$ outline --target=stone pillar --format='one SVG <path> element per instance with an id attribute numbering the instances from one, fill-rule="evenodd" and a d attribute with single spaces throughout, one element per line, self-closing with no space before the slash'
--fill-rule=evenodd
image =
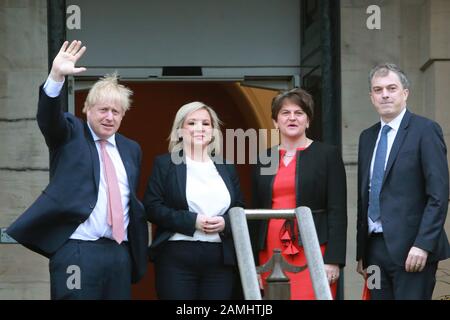
<path id="1" fill-rule="evenodd" d="M 423 71 L 425 79 L 424 84 L 424 96 L 423 103 L 425 116 L 435 120 L 441 125 L 446 143 L 448 149 L 450 145 L 450 93 L 449 89 L 450 71 L 450 2 L 445 0 L 429 0 L 424 2 L 422 7 L 421 26 L 421 70 Z M 450 271 L 450 258 L 439 264 L 437 276 L 437 282 L 433 297 L 439 299 L 445 296 L 450 296 L 450 276 L 446 276 Z M 450 233 L 450 223 L 447 216 L 446 231 L 448 236 Z M 450 155 L 447 154 L 449 161 Z"/>
<path id="2" fill-rule="evenodd" d="M 0 82 L 0 206 L 0 227 L 4 228 L 8 226 L 36 199 L 48 182 L 48 152 L 35 120 L 38 96 L 38 85 L 44 81 L 47 73 L 47 24 L 45 0 L 11 0 L 0 2 L 0 71 L 2 78 Z M 49 299 L 49 283 L 48 260 L 17 244 L 0 244 L 0 299 Z"/>

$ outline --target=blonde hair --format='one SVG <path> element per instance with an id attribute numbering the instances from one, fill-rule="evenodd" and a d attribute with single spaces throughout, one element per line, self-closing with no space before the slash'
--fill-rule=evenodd
<path id="1" fill-rule="evenodd" d="M 118 105 L 123 109 L 123 114 L 130 109 L 131 101 L 130 96 L 134 93 L 130 89 L 118 83 L 118 75 L 116 72 L 111 75 L 107 74 L 93 85 L 89 92 L 84 104 L 83 113 L 86 113 L 89 108 L 100 102 L 110 102 L 115 105 Z"/>
<path id="2" fill-rule="evenodd" d="M 208 146 L 208 154 L 216 154 L 220 153 L 221 139 L 221 135 L 220 128 L 221 122 L 218 117 L 216 113 L 212 108 L 205 104 L 201 102 L 196 101 L 184 105 L 178 110 L 174 120 L 170 134 L 168 138 L 169 142 L 169 146 L 168 148 L 169 152 L 180 152 L 183 148 L 183 141 L 179 135 L 179 131 L 182 127 L 187 116 L 193 112 L 201 109 L 205 109 L 209 114 L 211 119 L 213 132 L 212 135 L 211 140 Z"/>

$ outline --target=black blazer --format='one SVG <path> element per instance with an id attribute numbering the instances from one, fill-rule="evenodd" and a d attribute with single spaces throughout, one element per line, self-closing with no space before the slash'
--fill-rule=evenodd
<path id="1" fill-rule="evenodd" d="M 51 98 L 46 95 L 41 86 L 40 91 L 37 116 L 37 121 L 50 152 L 50 182 L 43 192 L 31 206 L 8 228 L 7 233 L 17 241 L 32 250 L 47 257 L 51 256 L 65 243 L 80 224 L 87 220 L 95 206 L 97 201 L 100 172 L 100 162 L 94 140 L 86 123 L 73 115 L 62 111 L 59 97 Z M 144 276 L 147 269 L 147 261 L 148 231 L 144 208 L 136 196 L 136 191 L 139 179 L 141 160 L 141 150 L 138 144 L 120 134 L 116 133 L 116 143 L 128 177 L 130 192 L 130 202 L 128 236 L 132 259 L 132 279 L 134 283 Z"/>
<path id="2" fill-rule="evenodd" d="M 386 246 L 393 261 L 400 266 L 404 266 L 410 247 L 415 246 L 425 250 L 430 253 L 427 261 L 432 262 L 445 259 L 450 257 L 450 250 L 447 237 L 443 228 L 448 208 L 449 190 L 449 177 L 445 143 L 440 126 L 435 122 L 406 111 L 401 123 L 389 155 L 383 182 L 380 193 L 380 199 L 381 219 Z M 358 168 L 358 210 L 357 233 L 357 260 L 363 259 L 363 264 L 367 267 L 368 213 L 370 173 L 370 164 L 380 128 L 380 121 L 378 123 L 362 132 L 359 141 Z"/>
<path id="3" fill-rule="evenodd" d="M 324 259 L 324 264 L 339 264 L 342 268 L 345 264 L 346 249 L 347 212 L 346 197 L 346 177 L 344 165 L 338 148 L 320 142 L 314 141 L 306 150 L 296 152 L 296 206 L 306 206 L 311 209 L 320 245 L 327 243 Z M 261 168 L 273 167 L 278 168 L 279 161 L 278 146 L 267 150 L 267 156 L 271 161 L 264 166 L 259 158 L 253 170 L 253 209 L 272 209 L 272 191 L 275 174 L 269 175 L 261 174 Z M 248 221 L 255 257 L 258 261 L 258 252 L 264 249 L 267 235 L 268 221 L 254 221 Z M 301 240 L 299 236 L 299 243 L 301 246 Z"/>
<path id="4" fill-rule="evenodd" d="M 186 196 L 186 166 L 184 161 L 180 164 L 175 164 L 171 159 L 171 154 L 167 153 L 156 157 L 143 201 L 149 221 L 157 225 L 156 233 L 149 251 L 151 260 L 156 260 L 160 249 L 162 249 L 164 243 L 175 233 L 180 233 L 190 236 L 194 235 L 197 213 L 189 211 Z M 213 158 L 216 167 L 228 190 L 231 198 L 230 207 L 243 207 L 244 205 L 239 183 L 238 175 L 233 164 L 224 164 L 223 162 Z M 227 211 L 223 216 L 225 220 L 225 229 L 220 234 L 223 246 L 224 262 L 225 265 L 236 265 L 235 251 L 230 224 L 230 219 Z"/>

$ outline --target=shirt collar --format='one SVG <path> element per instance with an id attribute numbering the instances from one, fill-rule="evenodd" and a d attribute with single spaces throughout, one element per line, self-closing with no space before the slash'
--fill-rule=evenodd
<path id="1" fill-rule="evenodd" d="M 400 125 L 405 113 L 406 113 L 406 106 L 401 113 L 398 116 L 388 123 L 385 122 L 381 119 L 380 118 L 381 124 L 381 129 L 384 125 L 388 124 L 393 130 L 398 131 Z"/>
<path id="2" fill-rule="evenodd" d="M 103 139 L 98 137 L 92 129 L 89 123 L 90 122 L 87 122 L 89 129 L 95 142 L 96 142 Z M 115 134 L 114 134 L 107 139 L 105 140 L 107 141 L 115 147 L 116 147 L 116 145 Z"/>

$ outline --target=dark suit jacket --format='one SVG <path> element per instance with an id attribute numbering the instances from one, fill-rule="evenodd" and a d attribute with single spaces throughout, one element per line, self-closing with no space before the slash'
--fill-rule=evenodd
<path id="1" fill-rule="evenodd" d="M 399 128 L 389 155 L 380 195 L 381 221 L 386 245 L 392 259 L 398 266 L 404 266 L 409 250 L 413 245 L 429 252 L 428 262 L 433 262 L 448 258 L 450 254 L 448 239 L 443 228 L 448 208 L 449 190 L 449 177 L 445 144 L 440 126 L 435 122 L 406 111 Z M 359 141 L 358 170 L 358 210 L 357 233 L 357 260 L 363 259 L 363 265 L 367 266 L 366 261 L 368 233 L 368 214 L 370 167 L 373 153 L 380 128 L 380 121 L 378 123 L 362 132 Z"/>
<path id="2" fill-rule="evenodd" d="M 296 206 L 308 206 L 312 211 L 313 217 L 320 244 L 328 243 L 323 259 L 325 264 L 339 264 L 341 267 L 345 265 L 346 249 L 347 213 L 346 196 L 346 177 L 344 165 L 338 148 L 320 142 L 314 141 L 307 149 L 297 152 L 296 159 Z M 265 165 L 261 164 L 260 158 L 254 167 L 252 184 L 253 188 L 253 209 L 272 209 L 272 192 L 275 175 L 261 175 L 261 168 L 273 166 L 272 162 L 275 161 L 275 168 L 278 168 L 278 146 L 268 150 L 267 155 L 272 161 Z M 251 238 L 254 249 L 255 259 L 258 259 L 258 252 L 265 247 L 267 234 L 268 221 L 254 221 L 249 221 Z M 299 236 L 300 246 L 301 241 Z"/>
<path id="3" fill-rule="evenodd" d="M 63 113 L 59 98 L 51 98 L 46 95 L 41 86 L 38 106 L 37 119 L 39 127 L 45 138 L 50 154 L 50 182 L 43 192 L 31 206 L 8 228 L 7 233 L 20 243 L 32 250 L 49 258 L 65 243 L 80 224 L 87 220 L 95 206 L 97 201 L 100 172 L 100 162 L 94 140 L 86 123 L 69 113 Z M 128 177 L 130 192 L 130 202 L 128 236 L 132 260 L 132 278 L 135 283 L 145 274 L 147 267 L 147 258 L 148 232 L 144 209 L 136 195 L 140 172 L 141 156 L 141 149 L 137 143 L 121 135 L 116 133 L 116 143 Z"/>
<path id="4" fill-rule="evenodd" d="M 186 196 L 186 175 L 187 175 L 185 162 L 176 165 L 171 159 L 171 154 L 167 153 L 156 157 L 143 201 L 148 217 L 149 221 L 157 225 L 156 233 L 149 251 L 151 260 L 156 260 L 160 249 L 163 250 L 163 244 L 175 233 L 180 233 L 190 236 L 194 235 L 197 213 L 189 211 Z M 239 179 L 236 171 L 234 165 L 222 163 L 213 159 L 216 167 L 228 190 L 231 198 L 230 207 L 243 207 L 244 205 L 239 183 Z M 224 262 L 225 265 L 236 265 L 235 251 L 230 224 L 230 219 L 227 211 L 223 216 L 225 220 L 225 229 L 220 234 L 223 246 Z"/>

